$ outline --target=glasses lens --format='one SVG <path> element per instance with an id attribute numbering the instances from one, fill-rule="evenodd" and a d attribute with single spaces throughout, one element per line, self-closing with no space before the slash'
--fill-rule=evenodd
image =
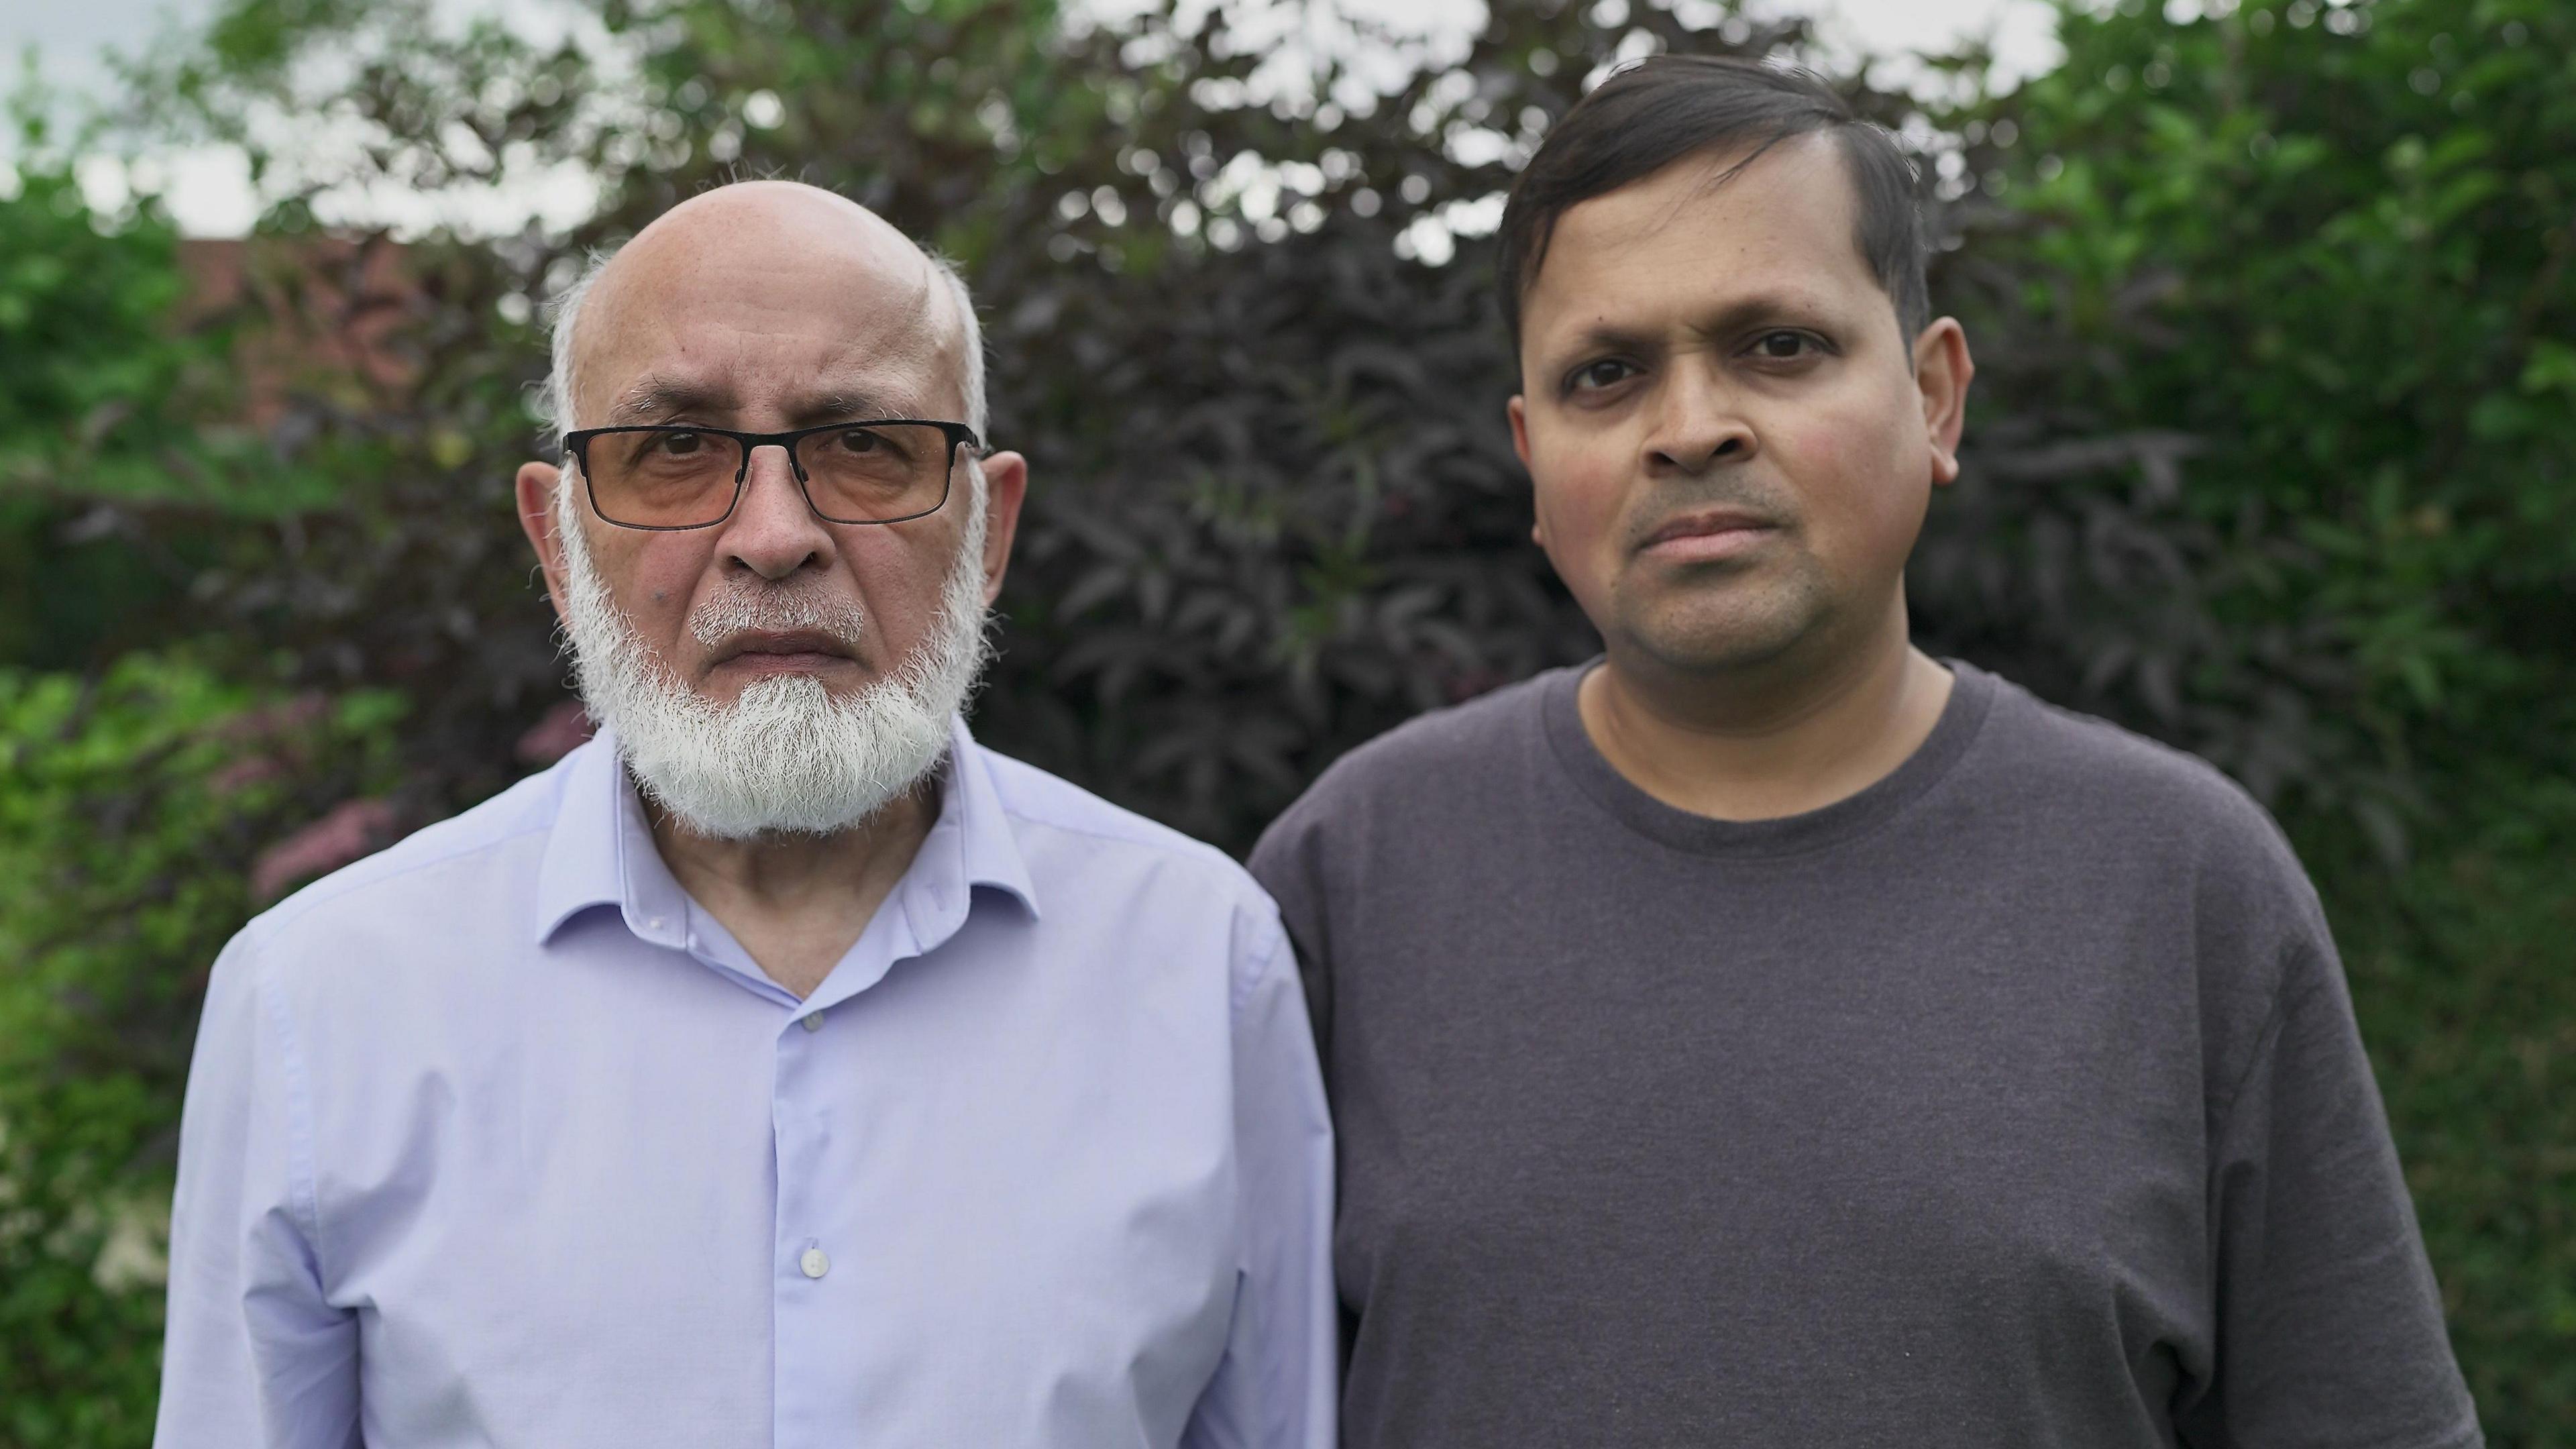
<path id="1" fill-rule="evenodd" d="M 919 516 L 941 507 L 946 495 L 951 454 L 949 436 L 940 428 L 918 424 L 868 424 L 822 432 L 799 439 L 797 456 L 815 512 L 836 522 L 878 522 Z"/>
<path id="2" fill-rule="evenodd" d="M 728 513 L 742 465 L 738 441 L 724 436 L 681 429 L 602 433 L 589 444 L 587 461 L 595 507 L 607 521 L 639 527 L 694 527 L 713 523 Z"/>

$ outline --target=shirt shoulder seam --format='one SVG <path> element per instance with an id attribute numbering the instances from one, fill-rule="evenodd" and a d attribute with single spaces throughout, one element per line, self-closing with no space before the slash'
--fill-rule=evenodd
<path id="1" fill-rule="evenodd" d="M 2219 1140 L 2230 1126 L 2236 1106 L 2258 1070 L 2276 1051 L 2277 1041 L 2288 1020 L 2325 986 L 2323 980 L 2316 976 L 2294 985 L 2288 979 L 2300 958 L 2313 956 L 2307 944 L 2294 940 L 2285 945 L 2282 969 L 2283 982 L 2271 1009 L 2256 1036 L 2252 1051 L 2222 1100 L 2212 1104 L 2213 1142 Z"/>
<path id="2" fill-rule="evenodd" d="M 365 889 L 398 881 L 412 874 L 530 836 L 550 833 L 558 822 L 551 820 L 451 848 L 417 861 L 345 881 L 323 880 L 281 903 L 267 917 L 261 934 L 274 937 L 318 908 Z"/>
<path id="3" fill-rule="evenodd" d="M 1209 865 L 1239 865 L 1217 848 L 1180 835 L 1177 842 L 1154 839 L 1152 832 L 1120 830 L 1027 811 L 1016 804 L 1002 803 L 1002 813 L 1011 820 L 1133 846 L 1178 858 L 1193 859 Z"/>
<path id="4" fill-rule="evenodd" d="M 314 1256 L 317 1277 L 327 1285 L 330 1280 L 318 1198 L 318 1176 L 309 1074 L 291 1014 L 262 940 L 255 938 L 244 944 L 251 953 L 252 987 L 277 1043 L 278 1063 L 287 1098 L 289 1202 Z"/>
<path id="5" fill-rule="evenodd" d="M 1230 1006 L 1233 1014 L 1240 1015 L 1258 984 L 1268 975 L 1278 959 L 1281 947 L 1286 944 L 1285 930 L 1275 910 L 1256 913 L 1261 937 L 1257 954 L 1249 954 L 1237 965 L 1230 993 Z"/>

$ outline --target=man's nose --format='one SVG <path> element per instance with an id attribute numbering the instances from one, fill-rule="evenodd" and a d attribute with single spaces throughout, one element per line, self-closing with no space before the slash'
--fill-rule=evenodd
<path id="1" fill-rule="evenodd" d="M 1650 472 L 1696 476 L 1720 465 L 1747 461 L 1757 450 L 1756 433 L 1744 411 L 1738 390 L 1728 385 L 1715 366 L 1692 359 L 1672 368 L 1658 397 L 1659 408 L 1645 445 L 1645 463 Z"/>
<path id="2" fill-rule="evenodd" d="M 770 581 L 781 580 L 828 555 L 833 538 L 810 508 L 785 448 L 765 445 L 750 452 L 740 498 L 724 527 L 721 546 L 730 561 Z"/>

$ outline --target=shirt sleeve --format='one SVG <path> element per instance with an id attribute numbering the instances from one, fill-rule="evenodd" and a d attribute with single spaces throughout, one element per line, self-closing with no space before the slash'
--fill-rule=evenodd
<path id="1" fill-rule="evenodd" d="M 1315 875 L 1320 843 L 1306 819 L 1308 806 L 1302 801 L 1262 834 L 1247 862 L 1247 869 L 1276 902 L 1282 923 L 1292 945 L 1305 999 L 1306 1017 L 1321 1057 L 1330 1061 L 1333 997 L 1328 914 L 1322 908 L 1322 892 Z"/>
<path id="2" fill-rule="evenodd" d="M 2215 1109 L 2210 1184 L 2216 1277 L 2217 1351 L 2211 1383 L 2176 1419 L 2184 1443 L 2202 1449 L 2351 1445 L 2382 1449 L 2450 1449 L 2482 1443 L 2478 1422 L 2448 1341 L 2442 1308 L 2339 965 L 2320 920 L 2293 949 L 2275 1007 L 2238 1089 Z"/>
<path id="3" fill-rule="evenodd" d="M 1292 953 L 1278 924 L 1266 913 L 1245 934 L 1234 991 L 1234 1089 L 1240 1258 L 1238 1289 L 1227 1347 L 1182 1436 L 1183 1449 L 1334 1449 L 1340 1359 L 1330 1248 L 1333 1201 L 1333 1138 Z"/>
<path id="4" fill-rule="evenodd" d="M 155 1445 L 164 1449 L 348 1449 L 359 1444 L 354 1316 L 327 1303 L 313 1244 L 317 1235 L 309 1163 L 301 1160 L 303 1105 L 295 1099 L 301 1069 L 262 981 L 256 947 L 238 936 L 213 967 L 185 1096 L 170 1244 L 167 1325 Z"/>

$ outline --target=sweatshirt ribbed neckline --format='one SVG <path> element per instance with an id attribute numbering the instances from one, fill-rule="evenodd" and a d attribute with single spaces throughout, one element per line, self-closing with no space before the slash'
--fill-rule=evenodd
<path id="1" fill-rule="evenodd" d="M 1801 855 L 1853 838 L 1892 818 L 1942 779 L 1969 750 L 1989 713 L 1997 690 L 1993 675 L 1958 660 L 1944 661 L 1955 677 L 1951 694 L 1935 727 L 1913 754 L 1888 775 L 1851 796 L 1815 811 L 1763 821 L 1729 821 L 1699 815 L 1662 803 L 1621 775 L 1592 742 L 1582 722 L 1577 697 L 1582 679 L 1602 662 L 1598 657 L 1585 665 L 1559 670 L 1543 681 L 1540 717 L 1553 755 L 1577 789 L 1627 828 L 1670 847 L 1702 855 L 1747 858 Z"/>

